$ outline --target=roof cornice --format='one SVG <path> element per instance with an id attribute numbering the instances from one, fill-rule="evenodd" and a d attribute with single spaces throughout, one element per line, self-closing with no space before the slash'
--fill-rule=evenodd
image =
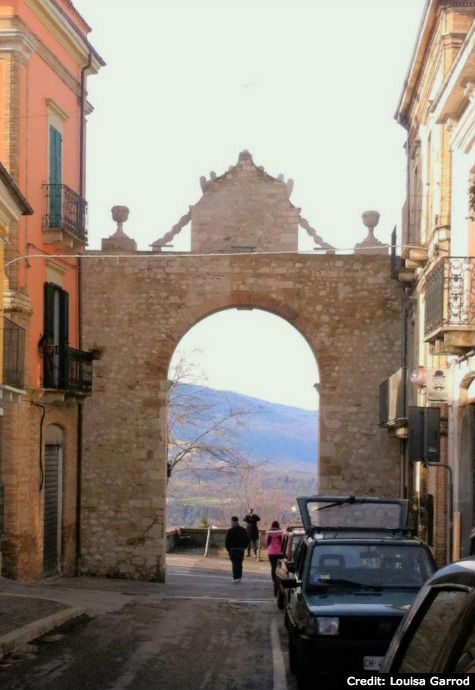
<path id="1" fill-rule="evenodd" d="M 57 3 L 53 0 L 25 0 L 25 2 L 32 11 L 36 14 L 64 48 L 69 52 L 78 65 L 82 66 L 88 62 L 90 54 L 92 57 L 91 66 L 88 71 L 96 74 L 105 63 L 101 57 L 93 47 L 85 36 Z"/>
<path id="2" fill-rule="evenodd" d="M 403 87 L 395 115 L 395 119 L 404 127 L 408 128 L 407 113 L 422 65 L 424 54 L 434 26 L 436 12 L 438 5 L 438 0 L 426 0 L 426 2 L 417 35 Z"/>

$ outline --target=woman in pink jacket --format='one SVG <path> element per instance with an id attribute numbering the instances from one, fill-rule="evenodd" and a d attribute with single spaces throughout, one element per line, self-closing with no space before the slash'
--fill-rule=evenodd
<path id="1" fill-rule="evenodd" d="M 265 544 L 267 548 L 268 556 L 271 566 L 271 574 L 274 585 L 274 594 L 276 594 L 276 572 L 277 562 L 282 556 L 283 531 L 280 528 L 279 521 L 273 521 L 270 529 L 266 534 L 266 540 Z"/>

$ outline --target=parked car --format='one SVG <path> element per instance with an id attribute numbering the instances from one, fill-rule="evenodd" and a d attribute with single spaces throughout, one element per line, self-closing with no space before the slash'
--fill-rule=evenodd
<path id="1" fill-rule="evenodd" d="M 293 571 L 287 578 L 279 574 L 280 585 L 289 592 L 285 610 L 285 619 L 288 635 L 290 670 L 296 674 L 298 690 L 313 688 L 316 680 L 338 674 L 377 672 L 380 668 L 389 643 L 403 616 L 412 603 L 422 585 L 434 573 L 435 565 L 429 548 L 406 529 L 407 501 L 369 498 L 313 496 L 297 498 L 306 533 L 296 553 Z"/>
<path id="2" fill-rule="evenodd" d="M 281 580 L 287 578 L 292 577 L 295 570 L 294 564 L 294 560 L 297 547 L 305 535 L 305 531 L 302 525 L 289 525 L 284 532 L 284 538 L 282 548 L 283 558 L 278 561 L 276 572 L 277 577 L 276 594 L 276 601 L 279 609 L 284 609 L 285 603 L 288 598 L 287 590 L 281 585 Z"/>
<path id="3" fill-rule="evenodd" d="M 433 575 L 420 591 L 412 607 L 402 622 L 389 646 L 381 671 L 393 674 L 406 673 L 429 673 L 440 674 L 475 673 L 475 559 L 473 556 L 442 568 Z"/>

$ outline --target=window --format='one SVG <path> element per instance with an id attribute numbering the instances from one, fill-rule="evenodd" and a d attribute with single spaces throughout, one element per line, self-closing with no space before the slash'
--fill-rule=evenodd
<path id="1" fill-rule="evenodd" d="M 44 302 L 45 300 L 43 345 L 44 359 L 44 387 L 59 388 L 64 387 L 66 376 L 65 369 L 67 358 L 69 322 L 68 313 L 68 293 L 58 286 L 52 283 L 45 283 Z"/>
<path id="2" fill-rule="evenodd" d="M 393 544 L 317 544 L 313 551 L 309 575 L 309 585 L 331 584 L 332 580 L 346 580 L 362 585 L 399 588 L 404 587 L 419 588 L 432 573 L 432 566 L 427 551 L 422 547 Z"/>
<path id="3" fill-rule="evenodd" d="M 428 673 L 433 672 L 435 663 L 440 653 L 449 646 L 456 635 L 456 629 L 470 599 L 470 594 L 464 590 L 443 591 L 436 592 L 412 637 L 405 651 L 398 670 L 399 673 Z"/>

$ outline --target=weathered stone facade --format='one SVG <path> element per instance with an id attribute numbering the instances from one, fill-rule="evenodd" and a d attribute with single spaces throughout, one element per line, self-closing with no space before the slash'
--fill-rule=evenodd
<path id="1" fill-rule="evenodd" d="M 77 463 L 77 447 L 78 437 L 77 426 L 78 406 L 76 398 L 65 399 L 63 394 L 45 393 L 29 390 L 17 404 L 9 406 L 5 418 L 3 436 L 2 474 L 8 499 L 5 506 L 5 535 L 2 542 L 3 562 L 3 571 L 6 576 L 26 580 L 34 580 L 43 577 L 45 454 L 45 445 L 48 441 L 49 428 L 54 424 L 63 431 L 62 444 L 64 448 L 62 467 L 61 506 L 60 518 L 61 522 L 60 543 L 58 547 L 62 573 L 72 577 L 76 572 L 76 525 L 78 486 Z"/>
<path id="2" fill-rule="evenodd" d="M 179 254 L 133 252 L 118 259 L 103 251 L 83 262 L 83 338 L 86 346 L 103 348 L 103 357 L 94 364 L 94 395 L 85 403 L 82 511 L 82 572 L 143 579 L 165 578 L 167 378 L 170 360 L 179 341 L 196 322 L 219 310 L 243 306 L 266 310 L 286 319 L 307 339 L 320 368 L 320 491 L 399 496 L 399 462 L 397 446 L 378 425 L 378 385 L 400 362 L 400 300 L 397 286 L 390 278 L 389 256 L 322 256 L 283 252 L 275 228 L 297 230 L 297 212 L 288 201 L 280 207 L 273 204 L 268 179 L 255 175 L 253 185 L 242 184 L 240 199 L 236 187 L 231 191 L 237 206 L 244 210 L 249 195 L 260 208 L 260 229 L 267 251 L 273 246 L 270 237 L 275 239 L 276 254 L 264 252 L 258 243 L 255 253 Z M 208 239 L 197 250 L 225 251 L 229 240 L 220 246 L 216 218 L 227 216 L 228 210 L 219 208 L 231 195 L 221 182 L 226 193 L 206 192 L 207 217 L 200 216 L 200 236 Z M 247 245 L 250 230 L 232 221 L 233 246 Z M 246 226 L 252 222 L 252 214 L 243 214 Z M 274 218 L 278 207 L 284 217 Z M 266 202 L 273 206 L 265 213 Z M 119 253 L 116 241 L 113 255 Z M 206 205 L 199 201 L 200 212 Z"/>

